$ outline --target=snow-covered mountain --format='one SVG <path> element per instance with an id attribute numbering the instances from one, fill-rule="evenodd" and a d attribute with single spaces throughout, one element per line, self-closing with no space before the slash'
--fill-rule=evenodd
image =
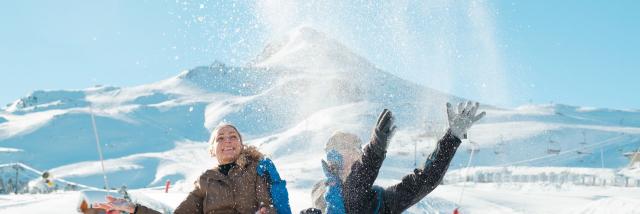
<path id="1" fill-rule="evenodd" d="M 385 107 L 395 112 L 398 128 L 381 174 L 381 178 L 396 179 L 414 168 L 414 154 L 418 163 L 423 161 L 445 129 L 445 103 L 465 100 L 397 77 L 379 69 L 338 42 L 311 28 L 301 27 L 283 38 L 267 45 L 263 52 L 246 66 L 236 67 L 218 63 L 181 72 L 177 76 L 154 83 L 132 87 L 114 87 L 100 86 L 78 90 L 35 91 L 0 110 L 0 163 L 21 162 L 40 170 L 48 170 L 56 177 L 87 185 L 101 187 L 103 183 L 91 120 L 91 113 L 95 114 L 97 129 L 106 161 L 105 166 L 111 186 L 127 185 L 136 188 L 162 185 L 166 180 L 179 181 L 178 188 L 190 189 L 192 181 L 204 170 L 216 163 L 207 153 L 209 131 L 222 121 L 232 122 L 239 127 L 248 144 L 257 145 L 272 157 L 291 188 L 306 190 L 321 176 L 320 163 L 325 142 L 335 130 L 351 131 L 366 139 L 379 112 Z M 556 104 L 523 106 L 511 110 L 483 104 L 487 116 L 469 132 L 471 143 L 465 143 L 454 159 L 451 169 L 460 168 L 474 150 L 474 165 L 572 166 L 620 168 L 629 163 L 622 153 L 638 148 L 640 133 L 640 111 L 585 108 Z"/>

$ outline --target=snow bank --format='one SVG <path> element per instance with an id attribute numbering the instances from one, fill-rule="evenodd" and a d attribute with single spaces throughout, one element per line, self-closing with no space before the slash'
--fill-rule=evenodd
<path id="1" fill-rule="evenodd" d="M 626 213 L 630 214 L 635 213 L 640 213 L 640 200 L 636 198 L 618 197 L 605 197 L 586 204 L 582 207 L 577 209 L 570 213 L 590 214 L 613 213 Z"/>

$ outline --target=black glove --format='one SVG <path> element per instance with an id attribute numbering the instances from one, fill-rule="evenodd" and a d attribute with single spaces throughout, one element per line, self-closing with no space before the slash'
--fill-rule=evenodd
<path id="1" fill-rule="evenodd" d="M 308 208 L 306 209 L 301 211 L 300 214 L 322 214 L 321 210 L 314 208 Z"/>
<path id="2" fill-rule="evenodd" d="M 386 152 L 389 142 L 395 132 L 396 126 L 392 124 L 394 123 L 394 118 L 392 114 L 388 109 L 384 109 L 380 115 L 374 128 L 372 137 L 374 141 L 373 145 L 374 149 L 382 152 Z"/>

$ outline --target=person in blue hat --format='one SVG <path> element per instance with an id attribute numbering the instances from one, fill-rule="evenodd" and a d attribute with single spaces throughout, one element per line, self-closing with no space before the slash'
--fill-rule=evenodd
<path id="1" fill-rule="evenodd" d="M 452 159 L 462 139 L 466 138 L 467 130 L 485 115 L 485 112 L 477 114 L 479 103 L 468 102 L 459 104 L 456 110 L 447 102 L 448 128 L 446 134 L 439 140 L 435 149 L 427 159 L 423 168 L 417 169 L 402 178 L 401 182 L 385 188 L 373 185 L 384 160 L 389 143 L 395 131 L 394 118 L 391 111 L 386 109 L 380 114 L 369 142 L 361 151 L 360 146 L 362 141 L 354 134 L 336 131 L 326 144 L 327 160 L 322 161 L 324 171 L 327 178 L 315 184 L 312 191 L 312 199 L 315 207 L 325 213 L 401 213 L 421 200 L 438 186 L 445 174 Z"/>

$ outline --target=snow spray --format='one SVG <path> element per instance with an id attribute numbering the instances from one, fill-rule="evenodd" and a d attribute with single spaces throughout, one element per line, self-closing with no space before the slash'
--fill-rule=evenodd
<path id="1" fill-rule="evenodd" d="M 460 214 L 459 209 L 461 202 L 463 197 L 464 191 L 467 185 L 464 183 L 460 193 L 460 195 L 457 203 L 457 207 L 453 210 L 453 214 Z M 467 176 L 469 170 L 473 157 L 474 152 L 471 152 L 469 157 L 468 162 L 466 166 L 465 173 L 464 175 Z M 465 180 L 466 182 L 466 179 Z"/>

